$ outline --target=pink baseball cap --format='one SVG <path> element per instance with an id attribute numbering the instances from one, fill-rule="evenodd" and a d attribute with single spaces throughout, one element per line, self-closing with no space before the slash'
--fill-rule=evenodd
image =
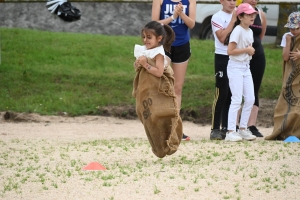
<path id="1" fill-rule="evenodd" d="M 237 7 L 236 14 L 239 15 L 242 13 L 248 14 L 257 13 L 257 12 L 250 4 L 246 3 L 243 3 L 241 4 Z"/>

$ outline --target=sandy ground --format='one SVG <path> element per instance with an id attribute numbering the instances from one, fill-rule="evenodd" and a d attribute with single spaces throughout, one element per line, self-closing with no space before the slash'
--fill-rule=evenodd
<path id="1" fill-rule="evenodd" d="M 0 134 L 5 135 L 5 137 L 10 139 L 15 137 L 21 139 L 35 138 L 42 139 L 49 139 L 50 134 L 52 139 L 66 140 L 95 139 L 130 138 L 136 138 L 147 139 L 143 126 L 139 120 L 129 120 L 110 117 L 94 116 L 71 117 L 55 116 L 41 116 L 34 114 L 26 117 L 26 123 L 14 122 L 10 123 L 2 119 Z M 184 122 L 184 132 L 194 140 L 209 139 L 210 126 L 205 126 L 185 121 Z M 272 127 L 270 128 L 260 128 L 260 131 L 266 136 L 272 133 Z"/>
<path id="2" fill-rule="evenodd" d="M 94 116 L 85 116 L 72 118 L 60 116 L 45 117 L 32 114 L 31 118 L 33 122 L 13 122 L 5 121 L 1 116 L 0 131 L 0 199 L 290 199 L 299 199 L 300 174 L 299 169 L 300 164 L 299 143 L 287 143 L 280 141 L 265 141 L 262 137 L 252 142 L 244 142 L 234 143 L 209 140 L 210 127 L 184 121 L 184 132 L 193 139 L 188 142 L 182 142 L 178 151 L 172 155 L 159 160 L 152 152 L 142 125 L 138 120 L 127 120 L 108 117 Z M 107 170 L 95 171 L 85 171 L 81 168 L 92 162 L 97 162 L 104 166 Z M 272 128 L 259 128 L 265 136 L 271 134 Z"/>

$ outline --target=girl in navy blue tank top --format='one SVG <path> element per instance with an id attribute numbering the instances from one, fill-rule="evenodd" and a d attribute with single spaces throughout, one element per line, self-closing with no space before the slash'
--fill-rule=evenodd
<path id="1" fill-rule="evenodd" d="M 184 79 L 186 72 L 188 64 L 189 59 L 191 55 L 190 44 L 189 42 L 190 38 L 189 33 L 189 29 L 193 28 L 195 24 L 196 10 L 196 0 L 153 0 L 152 9 L 152 20 L 171 26 L 175 34 L 175 40 L 172 44 L 170 52 L 166 52 L 167 57 L 170 59 L 172 68 L 174 72 L 175 84 L 175 91 L 177 103 L 179 109 L 181 108 L 182 90 L 184 83 Z M 182 140 L 189 140 L 190 138 L 184 134 Z"/>

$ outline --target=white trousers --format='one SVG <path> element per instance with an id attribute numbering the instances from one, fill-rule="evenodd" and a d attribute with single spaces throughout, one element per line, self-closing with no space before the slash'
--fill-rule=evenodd
<path id="1" fill-rule="evenodd" d="M 244 96 L 244 103 L 241 115 L 240 124 L 240 128 L 247 128 L 247 125 L 251 112 L 255 99 L 253 81 L 251 72 L 249 62 L 238 62 L 229 60 L 227 68 L 227 73 L 229 81 L 229 86 L 232 94 L 230 106 L 228 116 L 228 125 L 227 129 L 235 131 L 236 127 L 237 115 L 242 103 L 242 99 Z"/>

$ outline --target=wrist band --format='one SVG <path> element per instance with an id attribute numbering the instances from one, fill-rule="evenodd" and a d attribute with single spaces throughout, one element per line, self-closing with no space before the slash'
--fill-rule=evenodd
<path id="1" fill-rule="evenodd" d="M 152 66 L 148 64 L 147 68 L 149 69 L 147 70 L 150 70 Z"/>
<path id="2" fill-rule="evenodd" d="M 174 16 L 172 15 L 171 14 L 171 19 L 174 20 Z"/>

